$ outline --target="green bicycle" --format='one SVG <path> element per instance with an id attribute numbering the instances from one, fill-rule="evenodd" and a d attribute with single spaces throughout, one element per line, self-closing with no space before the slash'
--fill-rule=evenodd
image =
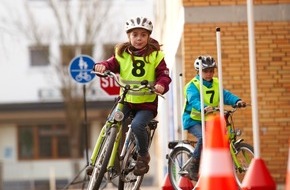
<path id="1" fill-rule="evenodd" d="M 233 120 L 233 116 L 234 112 L 239 108 L 235 107 L 231 110 L 225 110 L 224 115 L 226 123 L 226 127 L 229 141 L 231 158 L 232 158 L 235 172 L 234 172 L 237 185 L 241 188 L 242 181 L 249 166 L 251 161 L 254 157 L 254 152 L 253 147 L 249 144 L 242 142 L 245 140 L 236 138 L 242 134 L 241 129 L 235 129 Z M 194 148 L 196 142 L 192 141 L 184 140 L 179 141 L 173 141 L 169 142 L 168 147 L 172 150 L 166 157 L 168 160 L 168 173 L 170 181 L 175 190 L 182 190 L 179 186 L 179 182 L 182 177 L 188 177 L 190 172 L 186 170 L 187 166 L 191 161 Z M 213 112 L 217 112 L 220 110 L 216 107 Z"/>
<path id="2" fill-rule="evenodd" d="M 105 71 L 104 73 L 92 72 L 96 74 L 100 77 L 112 77 L 120 87 L 122 91 L 108 116 L 105 124 L 102 128 L 96 143 L 90 159 L 92 168 L 92 170 L 87 188 L 89 190 L 96 190 L 105 188 L 108 183 L 111 182 L 118 181 L 117 184 L 119 190 L 138 190 L 140 187 L 144 176 L 135 176 L 133 173 L 137 158 L 137 144 L 134 136 L 132 132 L 130 123 L 134 117 L 133 115 L 129 117 L 128 131 L 126 133 L 124 142 L 121 151 L 120 150 L 122 137 L 125 132 L 124 128 L 122 124 L 124 120 L 124 115 L 122 111 L 124 106 L 126 94 L 130 91 L 139 91 L 146 88 L 148 91 L 164 98 L 162 95 L 154 91 L 154 87 L 148 84 L 148 81 L 142 81 L 140 87 L 133 87 L 129 85 L 122 85 L 119 81 L 117 76 L 112 71 Z M 155 131 L 157 127 L 158 121 L 152 119 L 147 127 L 149 148 L 150 147 Z"/>

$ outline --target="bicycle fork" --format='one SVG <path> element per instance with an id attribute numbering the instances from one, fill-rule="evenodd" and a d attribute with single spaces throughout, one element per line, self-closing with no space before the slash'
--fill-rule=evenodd
<path id="1" fill-rule="evenodd" d="M 95 163 L 99 154 L 99 151 L 103 143 L 104 139 L 106 135 L 106 132 L 108 128 L 105 126 L 104 126 L 101 131 L 94 148 L 90 160 L 92 165 L 95 165 Z M 114 165 L 114 163 L 116 156 L 117 150 L 119 146 L 121 136 L 122 132 L 122 127 L 118 124 L 112 124 L 114 125 L 109 127 L 116 127 L 118 129 L 118 133 L 115 141 L 114 144 L 111 156 L 108 164 L 108 168 Z"/>
<path id="2" fill-rule="evenodd" d="M 240 140 L 235 143 L 235 145 L 231 140 L 230 145 L 230 153 L 236 170 L 238 170 L 240 172 L 244 171 L 243 170 L 243 169 L 237 158 L 237 156 L 236 156 L 238 152 L 235 146 L 237 144 L 241 141 L 243 140 L 241 138 Z"/>
<path id="3" fill-rule="evenodd" d="M 100 134 L 98 138 L 94 147 L 93 152 L 90 159 L 91 163 L 91 165 L 93 165 L 94 167 L 97 158 L 98 156 L 99 151 L 104 139 L 104 136 L 105 138 L 107 128 L 106 125 L 102 127 Z"/>

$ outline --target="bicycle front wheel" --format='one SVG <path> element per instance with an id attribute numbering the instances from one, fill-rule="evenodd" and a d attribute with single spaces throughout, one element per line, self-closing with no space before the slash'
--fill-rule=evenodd
<path id="1" fill-rule="evenodd" d="M 175 190 L 181 190 L 180 186 L 179 188 L 179 183 L 182 177 L 188 177 L 188 172 L 185 168 L 188 163 L 189 163 L 192 156 L 191 152 L 188 148 L 184 147 L 178 147 L 174 148 L 168 157 L 168 173 L 171 184 Z"/>
<path id="2" fill-rule="evenodd" d="M 101 147 L 95 164 L 94 167 L 87 189 L 90 190 L 98 190 L 103 181 L 104 175 L 107 170 L 107 166 L 112 152 L 113 147 L 116 137 L 117 133 L 117 129 L 114 127 L 110 127 L 107 132 L 104 140 Z"/>
<path id="3" fill-rule="evenodd" d="M 139 190 L 142 182 L 143 180 L 143 176 L 145 175 L 140 176 L 136 176 L 133 174 L 134 168 L 136 164 L 137 156 L 137 149 L 135 141 L 131 141 L 129 146 L 127 150 L 124 158 L 121 164 L 121 174 L 119 180 L 119 184 L 118 189 L 121 190 Z"/>
<path id="4" fill-rule="evenodd" d="M 235 147 L 237 151 L 235 155 L 236 159 L 237 159 L 237 163 L 234 163 L 235 167 L 235 175 L 236 181 L 239 187 L 241 188 L 242 182 L 248 169 L 252 159 L 254 158 L 254 151 L 252 146 L 248 144 L 244 143 L 240 143 L 235 146 Z"/>

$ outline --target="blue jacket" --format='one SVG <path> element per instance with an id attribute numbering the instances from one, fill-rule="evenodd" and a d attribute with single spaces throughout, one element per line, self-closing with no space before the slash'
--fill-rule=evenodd
<path id="1" fill-rule="evenodd" d="M 201 124 L 201 122 L 197 120 L 193 120 L 190 116 L 190 113 L 193 107 L 197 110 L 201 111 L 200 93 L 197 87 L 191 82 L 189 82 L 187 86 L 187 89 L 185 89 L 185 104 L 182 117 L 183 121 L 183 127 L 185 130 L 197 124 Z M 229 91 L 224 89 L 223 94 L 224 104 L 234 106 L 237 102 L 237 101 L 241 100 L 240 98 Z M 206 81 L 204 79 L 203 84 L 204 86 L 209 87 L 212 85 L 212 82 Z M 198 80 L 200 80 L 200 79 L 199 75 L 198 75 L 194 77 Z M 209 106 L 211 105 L 204 105 L 204 107 Z"/>

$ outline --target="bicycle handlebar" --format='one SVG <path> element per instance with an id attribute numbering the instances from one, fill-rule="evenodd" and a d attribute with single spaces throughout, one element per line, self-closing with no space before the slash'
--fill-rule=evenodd
<path id="1" fill-rule="evenodd" d="M 115 73 L 108 70 L 107 70 L 103 73 L 98 72 L 94 71 L 91 71 L 91 73 L 95 74 L 100 77 L 108 77 L 113 78 L 113 79 L 120 87 L 125 89 L 129 91 L 139 91 L 143 89 L 147 89 L 152 93 L 154 93 L 164 99 L 166 98 L 161 94 L 155 91 L 155 90 L 154 86 L 149 84 L 147 80 L 145 80 L 141 81 L 141 85 L 138 87 L 132 87 L 129 85 L 122 85 L 120 81 Z"/>
<path id="2" fill-rule="evenodd" d="M 244 108 L 251 105 L 252 104 L 245 104 L 247 105 L 243 106 L 234 105 L 232 109 L 230 110 L 224 110 L 224 114 L 230 113 L 234 113 L 238 108 Z M 206 113 L 206 114 L 210 114 L 215 112 L 219 112 L 220 110 L 220 108 L 218 107 L 213 107 L 213 110 Z"/>

